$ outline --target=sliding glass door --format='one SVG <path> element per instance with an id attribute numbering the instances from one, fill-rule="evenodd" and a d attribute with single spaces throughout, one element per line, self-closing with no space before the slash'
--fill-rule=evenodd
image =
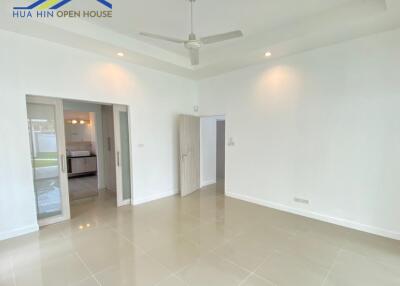
<path id="1" fill-rule="evenodd" d="M 116 172 L 117 201 L 117 206 L 122 206 L 131 203 L 131 195 L 132 191 L 131 180 L 130 144 L 129 133 L 129 121 L 128 110 L 127 106 L 119 105 L 113 105 L 114 117 L 114 126 L 115 144 Z"/>
<path id="2" fill-rule="evenodd" d="M 36 197 L 37 215 L 39 225 L 45 225 L 62 221 L 70 218 L 67 170 L 66 164 L 63 111 L 62 100 L 29 96 L 27 98 L 27 108 L 28 122 L 30 138 L 31 154 L 34 182 L 34 188 Z"/>

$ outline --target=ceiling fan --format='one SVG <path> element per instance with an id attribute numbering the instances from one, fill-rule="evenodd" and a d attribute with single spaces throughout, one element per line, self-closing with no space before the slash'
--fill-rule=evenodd
<path id="1" fill-rule="evenodd" d="M 143 32 L 139 33 L 142 35 L 150 38 L 162 40 L 184 45 L 185 48 L 189 50 L 190 60 L 192 65 L 199 65 L 199 51 L 202 45 L 206 45 L 224 41 L 236 38 L 242 37 L 243 35 L 242 31 L 239 30 L 226 33 L 220 34 L 204 37 L 198 39 L 194 33 L 193 9 L 193 5 L 196 0 L 187 0 L 190 2 L 191 14 L 191 32 L 188 37 L 188 40 L 183 40 L 155 34 Z"/>

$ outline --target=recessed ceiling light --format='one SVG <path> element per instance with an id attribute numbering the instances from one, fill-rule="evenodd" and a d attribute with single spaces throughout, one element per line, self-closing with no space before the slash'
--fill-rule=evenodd
<path id="1" fill-rule="evenodd" d="M 123 57 L 124 55 L 124 53 L 120 52 L 116 54 L 120 57 Z"/>
<path id="2" fill-rule="evenodd" d="M 265 57 L 269 57 L 272 56 L 272 53 L 268 51 L 268 52 L 265 53 Z"/>

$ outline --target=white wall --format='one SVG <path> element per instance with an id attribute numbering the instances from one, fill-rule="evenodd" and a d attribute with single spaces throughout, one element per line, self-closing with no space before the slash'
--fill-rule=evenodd
<path id="1" fill-rule="evenodd" d="M 202 115 L 225 114 L 227 141 L 231 136 L 235 144 L 226 148 L 226 191 L 229 195 L 266 205 L 387 236 L 400 239 L 400 108 L 400 30 L 388 32 L 280 59 L 266 61 L 265 65 L 255 66 L 199 82 L 200 108 Z M 294 196 L 311 200 L 309 205 L 294 203 Z"/>
<path id="2" fill-rule="evenodd" d="M 64 110 L 70 111 L 89 112 L 93 112 L 95 115 L 95 129 L 96 139 L 95 137 L 97 147 L 96 152 L 98 160 L 98 185 L 99 189 L 105 188 L 104 173 L 104 163 L 103 144 L 102 109 L 100 104 L 94 104 L 85 102 L 67 101 L 63 101 Z"/>
<path id="3" fill-rule="evenodd" d="M 125 63 L 119 61 L 40 40 L 0 31 L 0 132 L 4 135 L 0 141 L 2 156 L 0 163 L 0 239 L 31 231 L 37 229 L 35 204 L 29 146 L 25 96 L 27 94 L 91 101 L 124 104 L 130 106 L 131 116 L 131 139 L 132 149 L 134 202 L 140 202 L 178 192 L 178 145 L 177 118 L 180 113 L 190 114 L 197 103 L 196 90 L 193 82 L 185 79 Z"/>
<path id="4" fill-rule="evenodd" d="M 225 116 L 209 116 L 205 117 L 201 117 L 200 122 L 200 185 L 201 187 L 216 183 L 216 159 L 217 148 L 216 144 L 217 136 L 216 122 L 218 119 L 223 120 Z"/>

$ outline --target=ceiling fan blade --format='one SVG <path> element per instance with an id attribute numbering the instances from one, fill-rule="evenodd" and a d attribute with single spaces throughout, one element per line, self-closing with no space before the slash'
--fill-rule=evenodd
<path id="1" fill-rule="evenodd" d="M 199 65 L 199 49 L 189 49 L 190 59 L 192 65 Z"/>
<path id="2" fill-rule="evenodd" d="M 168 41 L 170 42 L 177 43 L 182 44 L 180 43 L 185 43 L 185 40 L 182 40 L 170 37 L 154 34 L 151 33 L 141 32 L 140 35 L 151 38 L 155 39 Z"/>
<path id="3" fill-rule="evenodd" d="M 204 44 L 210 44 L 219 42 L 232 39 L 241 37 L 243 36 L 243 32 L 239 30 L 230 32 L 227 33 L 219 34 L 201 38 L 200 41 Z"/>

